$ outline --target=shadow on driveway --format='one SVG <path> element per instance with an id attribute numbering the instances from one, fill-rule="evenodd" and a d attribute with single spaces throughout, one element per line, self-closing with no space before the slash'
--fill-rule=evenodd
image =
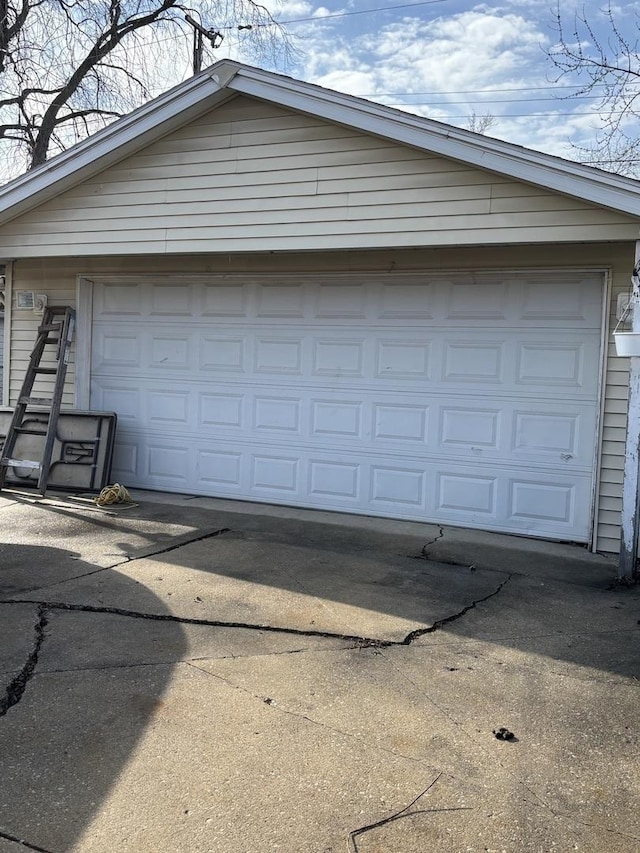
<path id="1" fill-rule="evenodd" d="M 121 775 L 162 701 L 176 661 L 183 659 L 186 648 L 184 629 L 179 623 L 146 623 L 105 615 L 53 609 L 45 605 L 9 603 L 4 596 L 0 608 L 0 759 L 2 778 L 0 789 L 0 843 L 14 841 L 17 849 L 66 851 L 72 848 Z M 55 548 L 22 545 L 9 549 L 0 545 L 0 588 L 3 575 L 14 575 L 18 563 L 24 584 L 33 588 L 43 574 L 49 577 L 65 569 L 79 575 L 96 571 L 96 567 L 73 558 L 75 554 Z M 161 613 L 167 609 L 152 591 L 137 585 L 136 598 L 145 610 Z M 140 785 L 153 784 L 153 780 L 140 779 Z"/>
<path id="2" fill-rule="evenodd" d="M 380 745 L 391 783 L 421 769 L 422 760 L 446 765 L 451 748 L 426 740 L 421 680 L 426 679 L 424 690 L 468 663 L 469 688 L 441 687 L 453 708 L 477 691 L 478 708 L 487 698 L 472 647 L 481 645 L 487 671 L 499 686 L 499 649 L 626 677 L 638 677 L 638 597 L 635 590 L 611 589 L 612 567 L 575 549 L 552 546 L 552 567 L 542 550 L 520 549 L 513 537 L 493 568 L 486 547 L 458 550 L 454 566 L 433 560 L 446 532 L 431 537 L 391 530 L 152 503 L 114 514 L 100 514 L 67 502 L 4 506 L 0 559 L 1 673 L 6 690 L 0 725 L 2 784 L 0 791 L 0 839 L 55 853 L 72 849 L 100 811 L 101 818 L 91 850 L 113 849 L 115 835 L 99 836 L 109 822 L 110 792 L 126 774 L 124 789 L 158 801 L 171 789 L 172 825 L 178 839 L 191 807 L 165 769 L 182 756 L 154 754 L 154 727 L 161 724 L 163 743 L 193 750 L 193 766 L 206 759 L 200 775 L 208 779 L 207 763 L 226 751 L 226 740 L 253 738 L 273 694 L 264 668 L 264 686 L 248 689 L 241 679 L 241 660 L 263 655 L 272 668 L 286 656 L 318 647 L 325 654 L 326 666 L 307 669 L 306 693 L 291 682 L 285 721 L 299 718 L 311 724 L 359 731 L 357 717 L 333 719 L 337 701 L 315 708 L 314 689 L 320 672 L 331 692 L 331 673 L 363 674 L 361 708 L 368 704 L 382 715 L 367 737 Z M 385 737 L 402 723 L 386 721 L 382 697 L 391 685 L 374 679 L 399 679 L 392 696 L 399 709 L 413 707 L 404 756 Z M 139 799 L 113 808 L 130 833 L 145 818 Z M 245 720 L 228 716 L 239 690 L 249 693 L 259 709 Z M 186 717 L 210 743 L 200 756 L 197 741 L 185 747 L 183 727 Z M 535 701 L 526 665 L 516 676 L 527 705 Z M 166 706 L 166 691 L 181 666 L 180 699 Z M 216 730 L 219 719 L 240 720 L 238 733 Z M 212 698 L 192 709 L 188 704 L 192 689 Z M 119 837 L 125 850 L 139 849 L 133 836 Z M 278 741 L 262 755 L 267 774 Z M 410 646 L 411 656 L 401 661 L 394 653 Z M 145 742 L 145 761 L 132 761 Z M 410 702 L 404 697 L 408 682 L 416 695 Z M 491 700 L 498 709 L 505 700 L 499 692 Z M 406 763 L 396 771 L 390 766 L 397 759 Z M 329 651 L 341 654 L 330 666 Z M 220 850 L 250 849 L 223 845 Z"/>

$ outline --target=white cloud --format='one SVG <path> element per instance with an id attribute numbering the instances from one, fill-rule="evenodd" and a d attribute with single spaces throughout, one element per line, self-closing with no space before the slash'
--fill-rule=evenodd
<path id="1" fill-rule="evenodd" d="M 388 104 L 441 121 L 465 127 L 472 112 L 479 116 L 491 113 L 498 121 L 488 134 L 519 144 L 567 157 L 576 155 L 569 140 L 583 146 L 593 142 L 601 121 L 597 111 L 597 101 L 562 99 L 572 91 L 553 87 L 553 68 L 546 54 L 554 38 L 554 12 L 550 0 L 505 0 L 501 6 L 478 4 L 454 14 L 443 14 L 444 6 L 425 7 L 418 10 L 399 9 L 395 14 L 379 12 L 371 15 L 321 21 L 304 26 L 303 58 L 295 73 L 302 78 L 336 90 Z M 567 0 L 562 9 L 573 15 L 573 8 L 581 12 L 583 0 Z"/>

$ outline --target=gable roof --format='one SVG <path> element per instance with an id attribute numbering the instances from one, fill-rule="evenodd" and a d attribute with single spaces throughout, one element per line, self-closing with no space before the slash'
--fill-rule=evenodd
<path id="1" fill-rule="evenodd" d="M 607 208 L 640 217 L 640 182 L 421 117 L 230 60 L 222 60 L 35 169 L 0 188 L 0 225 L 7 222 L 110 166 L 239 94 L 246 95 L 430 153 L 436 154 Z"/>

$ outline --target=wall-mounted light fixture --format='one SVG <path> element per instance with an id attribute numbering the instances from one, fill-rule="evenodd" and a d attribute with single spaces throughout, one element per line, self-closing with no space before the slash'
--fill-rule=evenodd
<path id="1" fill-rule="evenodd" d="M 19 310 L 33 310 L 35 304 L 34 291 L 16 290 L 15 307 Z"/>

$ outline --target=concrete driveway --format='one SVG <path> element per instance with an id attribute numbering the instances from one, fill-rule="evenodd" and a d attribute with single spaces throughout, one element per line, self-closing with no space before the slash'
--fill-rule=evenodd
<path id="1" fill-rule="evenodd" d="M 80 497 L 51 494 L 45 501 L 26 493 L 4 491 L 0 504 L 0 853 L 137 851 L 335 853 L 397 853 L 519 851 L 640 852 L 638 721 L 640 714 L 640 598 L 637 589 L 612 587 L 615 564 L 575 547 L 438 527 L 186 497 L 136 492 L 137 507 L 103 511 Z"/>

